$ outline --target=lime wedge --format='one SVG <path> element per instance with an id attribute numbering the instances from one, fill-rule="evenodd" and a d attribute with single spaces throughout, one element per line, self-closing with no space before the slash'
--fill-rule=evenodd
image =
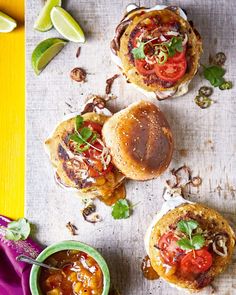
<path id="1" fill-rule="evenodd" d="M 1 32 L 5 33 L 10 32 L 16 28 L 17 24 L 15 20 L 2 12 L 0 12 L 0 32 Z"/>
<path id="2" fill-rule="evenodd" d="M 50 30 L 53 26 L 51 19 L 50 14 L 51 11 L 54 6 L 61 6 L 61 0 L 47 0 L 38 17 L 35 22 L 34 27 L 34 29 L 39 31 L 44 32 Z"/>
<path id="3" fill-rule="evenodd" d="M 34 50 L 32 54 L 31 63 L 32 61 L 32 66 L 36 74 L 39 75 L 41 72 L 54 57 L 61 51 L 68 41 L 58 38 L 49 38 L 39 43 Z"/>
<path id="4" fill-rule="evenodd" d="M 65 38 L 71 41 L 84 43 L 85 42 L 85 38 L 84 33 L 80 26 L 69 13 L 62 8 L 60 7 L 54 7 L 51 11 L 51 19 L 54 26 L 59 33 Z"/>

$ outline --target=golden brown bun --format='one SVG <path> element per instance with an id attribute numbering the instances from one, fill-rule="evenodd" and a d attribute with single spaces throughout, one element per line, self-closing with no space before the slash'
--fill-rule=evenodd
<path id="1" fill-rule="evenodd" d="M 235 234 L 225 218 L 222 217 L 219 213 L 212 209 L 199 204 L 184 204 L 170 211 L 159 220 L 154 227 L 151 234 L 149 246 L 149 252 L 152 266 L 158 274 L 161 277 L 165 280 L 180 287 L 188 289 L 190 291 L 197 291 L 208 284 L 227 267 L 231 260 L 235 244 Z M 218 255 L 213 252 L 213 263 L 210 269 L 197 279 L 193 280 L 188 280 L 185 278 L 179 276 L 178 270 L 174 275 L 169 267 L 169 273 L 166 268 L 162 263 L 160 259 L 160 251 L 154 246 L 158 244 L 159 238 L 165 233 L 175 226 L 178 221 L 185 218 L 197 220 L 203 231 L 206 230 L 209 232 L 227 234 L 228 238 L 227 245 L 228 255 L 224 257 Z"/>
<path id="2" fill-rule="evenodd" d="M 128 81 L 135 84 L 145 90 L 153 92 L 158 91 L 176 90 L 181 85 L 189 81 L 193 78 L 197 71 L 199 65 L 199 61 L 202 51 L 202 43 L 201 38 L 198 32 L 186 21 L 177 13 L 166 8 L 162 10 L 157 10 L 146 12 L 141 13 L 142 9 L 136 11 L 128 15 L 128 18 L 132 19 L 132 20 L 122 35 L 120 42 L 120 47 L 117 53 L 122 62 L 123 71 Z M 146 77 L 138 73 L 137 69 L 132 61 L 130 54 L 131 49 L 130 41 L 130 37 L 132 37 L 132 33 L 136 30 L 141 22 L 146 19 L 154 17 L 158 17 L 165 22 L 168 21 L 176 21 L 180 24 L 181 30 L 187 34 L 188 38 L 187 58 L 188 64 L 187 70 L 184 76 L 180 79 L 174 85 L 169 87 L 167 86 L 163 87 L 162 84 L 155 82 L 156 81 L 150 82 L 151 81 L 146 82 Z"/>
<path id="3" fill-rule="evenodd" d="M 114 165 L 128 178 L 136 180 L 146 180 L 155 178 L 165 171 L 170 163 L 173 151 L 173 141 L 172 134 L 168 122 L 159 108 L 152 103 L 145 101 L 139 101 L 141 102 L 135 103 L 115 114 L 107 120 L 103 127 L 102 133 L 105 144 L 110 149 Z"/>
<path id="4" fill-rule="evenodd" d="M 73 117 L 60 123 L 56 128 L 53 133 L 45 142 L 45 148 L 50 158 L 51 162 L 55 169 L 56 173 L 56 177 L 59 183 L 64 187 L 78 189 L 82 196 L 99 197 L 106 199 L 113 195 L 115 189 L 119 186 L 124 178 L 124 176 L 116 169 L 112 172 L 107 173 L 104 177 L 106 179 L 97 179 L 96 183 L 91 186 L 87 186 L 82 188 L 79 186 L 78 179 L 74 179 L 73 175 L 69 174 L 65 169 L 65 164 L 68 160 L 65 151 L 63 152 L 60 147 L 62 143 L 65 139 L 69 133 L 73 132 L 75 124 L 75 117 Z M 108 118 L 107 116 L 101 115 L 94 113 L 87 113 L 81 116 L 86 120 L 95 122 L 103 125 Z"/>

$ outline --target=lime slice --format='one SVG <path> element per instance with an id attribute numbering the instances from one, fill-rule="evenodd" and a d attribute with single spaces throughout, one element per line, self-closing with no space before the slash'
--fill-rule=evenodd
<path id="1" fill-rule="evenodd" d="M 62 8 L 60 7 L 54 7 L 51 11 L 51 19 L 54 26 L 59 33 L 65 38 L 71 41 L 84 43 L 85 42 L 85 38 L 84 33 L 80 26 L 69 13 Z"/>
<path id="2" fill-rule="evenodd" d="M 39 31 L 44 32 L 50 30 L 53 26 L 51 19 L 50 14 L 51 11 L 54 6 L 61 6 L 61 0 L 47 0 L 44 6 L 35 22 L 34 27 L 34 29 Z"/>
<path id="3" fill-rule="evenodd" d="M 15 20 L 2 12 L 0 12 L 0 32 L 1 32 L 5 33 L 10 32 L 16 28 L 17 24 Z"/>
<path id="4" fill-rule="evenodd" d="M 68 41 L 58 38 L 49 38 L 39 43 L 34 50 L 32 54 L 32 66 L 36 74 L 39 75 L 41 72 L 54 57 L 61 51 Z"/>

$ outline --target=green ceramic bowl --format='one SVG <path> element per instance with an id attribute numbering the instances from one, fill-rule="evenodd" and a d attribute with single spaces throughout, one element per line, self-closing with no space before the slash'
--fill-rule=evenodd
<path id="1" fill-rule="evenodd" d="M 76 241 L 61 241 L 63 242 L 56 243 L 48 247 L 42 251 L 39 255 L 36 260 L 40 262 L 41 262 L 45 261 L 48 257 L 57 252 L 65 250 L 78 250 L 86 253 L 97 261 L 103 273 L 103 291 L 102 295 L 108 295 L 110 286 L 110 275 L 108 267 L 104 259 L 97 250 L 86 244 Z M 39 278 L 41 267 L 34 265 L 33 265 L 31 270 L 30 277 L 30 287 L 32 295 L 42 295 L 39 284 Z"/>

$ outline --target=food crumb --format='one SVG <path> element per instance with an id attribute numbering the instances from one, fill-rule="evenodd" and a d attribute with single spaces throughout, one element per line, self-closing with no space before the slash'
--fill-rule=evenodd
<path id="1" fill-rule="evenodd" d="M 71 234 L 72 235 L 77 235 L 76 231 L 79 229 L 73 224 L 69 221 L 66 225 L 66 227 L 69 231 Z"/>
<path id="2" fill-rule="evenodd" d="M 86 76 L 87 75 L 85 70 L 81 68 L 77 67 L 75 68 L 72 70 L 71 69 L 70 75 L 71 79 L 77 82 L 83 82 L 81 83 L 85 82 Z"/>

